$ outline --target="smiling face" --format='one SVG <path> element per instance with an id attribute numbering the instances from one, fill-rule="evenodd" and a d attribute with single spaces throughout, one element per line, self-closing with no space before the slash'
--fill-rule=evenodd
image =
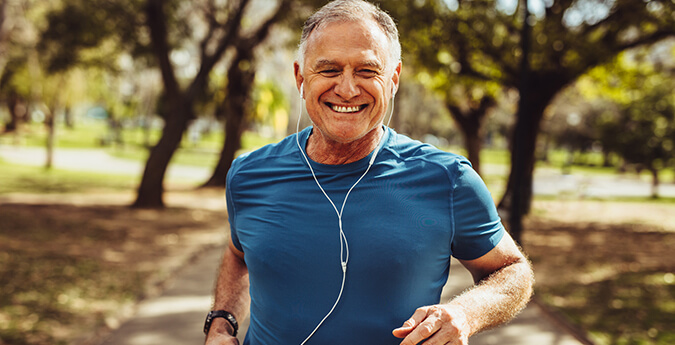
<path id="1" fill-rule="evenodd" d="M 322 140 L 343 144 L 351 143 L 363 139 L 381 126 L 393 89 L 398 86 L 398 80 L 401 64 L 392 64 L 389 43 L 383 31 L 372 21 L 346 21 L 329 23 L 316 29 L 308 38 L 306 51 L 302 67 L 295 63 L 295 73 L 298 87 L 302 87 L 308 112 Z"/>

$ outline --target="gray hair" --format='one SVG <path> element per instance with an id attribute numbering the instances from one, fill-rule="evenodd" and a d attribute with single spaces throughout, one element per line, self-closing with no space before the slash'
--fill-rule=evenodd
<path id="1" fill-rule="evenodd" d="M 297 58 L 300 69 L 302 72 L 305 54 L 307 49 L 307 41 L 311 33 L 316 29 L 326 24 L 335 22 L 360 21 L 370 18 L 380 27 L 387 37 L 389 42 L 391 63 L 393 67 L 401 61 L 401 48 L 398 30 L 394 21 L 389 14 L 382 10 L 374 4 L 361 0 L 335 0 L 325 5 L 307 19 L 304 25 L 298 49 Z"/>

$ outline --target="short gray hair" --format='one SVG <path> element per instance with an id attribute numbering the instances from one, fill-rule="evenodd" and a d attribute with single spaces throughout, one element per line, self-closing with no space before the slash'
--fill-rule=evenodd
<path id="1" fill-rule="evenodd" d="M 323 25 L 334 22 L 359 21 L 370 18 L 380 27 L 389 40 L 391 64 L 395 66 L 401 59 L 401 48 L 398 30 L 394 21 L 390 15 L 375 5 L 366 1 L 360 0 L 335 0 L 325 5 L 312 15 L 305 21 L 298 49 L 297 58 L 301 72 L 304 67 L 303 65 L 307 47 L 307 40 L 312 32 Z"/>

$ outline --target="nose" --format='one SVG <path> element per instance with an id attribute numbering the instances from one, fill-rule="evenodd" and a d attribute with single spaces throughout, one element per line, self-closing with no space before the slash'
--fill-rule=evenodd
<path id="1" fill-rule="evenodd" d="M 361 90 L 357 84 L 355 78 L 351 74 L 345 73 L 339 77 L 339 80 L 335 86 L 334 89 L 335 94 L 344 99 L 348 100 L 358 96 L 361 92 Z"/>

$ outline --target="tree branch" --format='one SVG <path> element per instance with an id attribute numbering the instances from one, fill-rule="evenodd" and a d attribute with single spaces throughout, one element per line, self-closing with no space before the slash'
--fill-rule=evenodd
<path id="1" fill-rule="evenodd" d="M 615 46 L 618 51 L 621 51 L 637 47 L 638 46 L 647 45 L 655 43 L 661 40 L 666 38 L 675 36 L 675 29 L 669 29 L 667 30 L 660 30 L 632 42 L 629 42 L 625 44 L 619 44 Z"/>
<path id="2" fill-rule="evenodd" d="M 224 26 L 226 32 L 225 36 L 221 38 L 213 54 L 209 55 L 205 54 L 202 60 L 200 68 L 196 76 L 193 80 L 188 89 L 188 96 L 193 97 L 201 92 L 207 80 L 209 74 L 215 65 L 220 59 L 228 47 L 232 46 L 233 43 L 238 37 L 241 24 L 241 20 L 244 12 L 250 0 L 240 0 L 232 15 L 228 19 Z"/>
<path id="3" fill-rule="evenodd" d="M 283 18 L 284 14 L 290 9 L 291 0 L 281 0 L 281 2 L 275 13 L 266 21 L 262 24 L 259 28 L 249 39 L 244 39 L 250 43 L 250 47 L 254 47 L 258 45 L 266 39 L 272 26 L 273 25 Z"/>
<path id="4" fill-rule="evenodd" d="M 207 32 L 204 37 L 199 43 L 200 51 L 200 61 L 204 61 L 207 54 L 207 49 L 208 43 L 212 39 L 219 24 L 216 18 L 215 14 L 217 10 L 213 0 L 207 0 L 207 4 L 205 5 L 205 9 L 203 9 L 205 20 L 208 24 Z"/>
<path id="5" fill-rule="evenodd" d="M 147 26 L 149 27 L 153 50 L 154 54 L 158 60 L 161 73 L 165 85 L 167 96 L 171 99 L 176 99 L 180 91 L 178 83 L 169 57 L 170 49 L 167 39 L 167 34 L 166 19 L 162 0 L 148 0 L 145 7 Z"/>

